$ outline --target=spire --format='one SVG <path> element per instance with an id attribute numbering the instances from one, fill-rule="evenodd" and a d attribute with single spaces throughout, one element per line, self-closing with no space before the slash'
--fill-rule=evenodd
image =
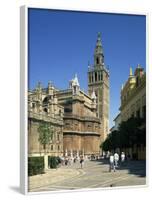
<path id="1" fill-rule="evenodd" d="M 96 44 L 95 53 L 98 54 L 102 54 L 103 52 L 101 40 L 101 34 L 99 31 L 98 34 Z"/>
<path id="2" fill-rule="evenodd" d="M 96 44 L 94 55 L 94 61 L 95 67 L 103 66 L 104 64 L 104 58 L 102 45 L 101 38 L 101 34 L 102 33 L 98 32 Z"/>
<path id="3" fill-rule="evenodd" d="M 51 87 L 52 85 L 51 81 L 48 82 L 48 87 Z"/>
<path id="4" fill-rule="evenodd" d="M 41 100 L 42 98 L 42 85 L 40 81 L 39 81 L 36 87 L 37 100 Z"/>
<path id="5" fill-rule="evenodd" d="M 90 62 L 88 60 L 88 70 L 90 67 Z"/>
<path id="6" fill-rule="evenodd" d="M 124 87 L 122 83 L 121 90 L 123 90 L 123 86 Z"/>
<path id="7" fill-rule="evenodd" d="M 102 46 L 101 43 L 101 33 L 99 31 L 98 33 L 96 46 Z"/>
<path id="8" fill-rule="evenodd" d="M 79 93 L 80 87 L 78 79 L 77 74 L 76 73 L 74 79 L 73 79 L 69 82 L 69 86 L 71 86 L 68 88 L 72 89 L 73 93 L 73 95 L 77 95 Z"/>
<path id="9" fill-rule="evenodd" d="M 133 76 L 132 69 L 132 67 L 130 67 L 130 74 L 129 75 L 130 77 Z"/>
<path id="10" fill-rule="evenodd" d="M 49 95 L 53 95 L 53 89 L 54 89 L 52 85 L 52 82 L 50 80 L 48 83 L 48 93 Z"/>
<path id="11" fill-rule="evenodd" d="M 37 86 L 40 90 L 42 87 L 42 85 L 40 81 L 39 81 Z"/>
<path id="12" fill-rule="evenodd" d="M 79 83 L 78 79 L 77 74 L 75 74 L 75 78 L 73 79 L 74 85 L 80 86 Z"/>

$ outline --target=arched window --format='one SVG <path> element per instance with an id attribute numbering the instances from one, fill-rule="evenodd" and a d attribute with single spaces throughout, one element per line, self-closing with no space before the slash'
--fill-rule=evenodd
<path id="1" fill-rule="evenodd" d="M 59 133 L 57 136 L 57 139 L 59 142 L 60 138 Z"/>
<path id="2" fill-rule="evenodd" d="M 93 81 L 93 73 L 92 75 L 92 83 Z"/>
<path id="3" fill-rule="evenodd" d="M 61 110 L 59 110 L 59 116 L 63 115 L 62 114 Z"/>
<path id="4" fill-rule="evenodd" d="M 100 72 L 98 72 L 98 81 L 100 81 Z"/>
<path id="5" fill-rule="evenodd" d="M 97 80 L 97 72 L 95 72 L 95 83 Z"/>
<path id="6" fill-rule="evenodd" d="M 91 75 L 89 75 L 89 83 L 91 83 Z"/>
<path id="7" fill-rule="evenodd" d="M 99 58 L 97 56 L 96 61 L 96 63 L 99 64 Z"/>
<path id="8" fill-rule="evenodd" d="M 48 102 L 48 97 L 45 97 L 43 101 L 43 103 L 45 106 Z"/>
<path id="9" fill-rule="evenodd" d="M 32 108 L 35 108 L 35 103 L 32 103 Z"/>
<path id="10" fill-rule="evenodd" d="M 47 108 L 44 108 L 44 112 L 48 113 L 47 112 Z"/>
<path id="11" fill-rule="evenodd" d="M 73 87 L 74 91 L 74 94 L 76 94 L 76 86 Z"/>

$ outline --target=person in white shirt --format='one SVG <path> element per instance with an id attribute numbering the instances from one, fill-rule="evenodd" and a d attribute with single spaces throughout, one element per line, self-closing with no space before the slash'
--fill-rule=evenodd
<path id="1" fill-rule="evenodd" d="M 111 172 L 111 170 L 114 170 L 115 173 L 115 171 L 114 158 L 113 154 L 111 152 L 109 159 L 109 172 Z"/>
<path id="2" fill-rule="evenodd" d="M 114 157 L 114 163 L 115 167 L 118 167 L 119 157 L 118 153 L 115 152 Z"/>
<path id="3" fill-rule="evenodd" d="M 125 153 L 123 151 L 121 154 L 121 164 L 123 164 L 125 160 Z"/>

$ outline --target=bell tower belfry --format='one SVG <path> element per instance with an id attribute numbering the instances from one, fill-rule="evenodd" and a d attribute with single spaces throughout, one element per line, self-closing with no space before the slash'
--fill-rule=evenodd
<path id="1" fill-rule="evenodd" d="M 102 34 L 98 33 L 97 40 L 94 53 L 94 62 L 93 66 L 88 66 L 88 92 L 91 97 L 92 92 L 94 91 L 97 98 L 96 97 L 97 113 L 97 117 L 99 117 L 101 122 L 101 130 L 100 137 L 101 141 L 104 141 L 109 131 L 109 72 L 104 63 L 104 56 L 102 44 L 101 39 L 101 35 Z"/>

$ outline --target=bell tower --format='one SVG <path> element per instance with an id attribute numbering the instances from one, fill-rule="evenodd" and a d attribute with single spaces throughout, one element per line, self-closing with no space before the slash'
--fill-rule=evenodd
<path id="1" fill-rule="evenodd" d="M 94 54 L 94 63 L 92 66 L 88 66 L 88 92 L 91 97 L 92 92 L 94 91 L 97 98 L 96 99 L 97 111 L 96 115 L 100 118 L 101 126 L 101 131 L 100 136 L 101 142 L 105 140 L 109 131 L 109 72 L 104 63 L 104 56 L 102 44 L 101 39 L 101 35 L 102 34 L 98 33 Z"/>

